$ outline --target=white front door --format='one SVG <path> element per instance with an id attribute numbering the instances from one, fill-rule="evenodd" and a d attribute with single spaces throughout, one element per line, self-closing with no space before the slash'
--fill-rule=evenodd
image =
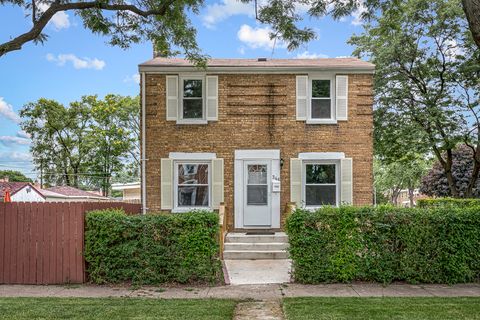
<path id="1" fill-rule="evenodd" d="M 235 150 L 234 173 L 234 227 L 240 229 L 276 229 L 280 228 L 280 195 L 281 191 L 280 180 L 280 150 L 266 149 L 260 150 Z"/>
<path id="2" fill-rule="evenodd" d="M 243 188 L 243 221 L 245 227 L 270 227 L 272 223 L 271 188 L 271 161 L 265 160 L 245 160 L 243 171 L 244 175 Z"/>

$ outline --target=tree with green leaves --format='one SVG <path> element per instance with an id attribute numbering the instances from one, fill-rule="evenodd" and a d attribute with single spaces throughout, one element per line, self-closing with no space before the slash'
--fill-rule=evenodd
<path id="1" fill-rule="evenodd" d="M 108 195 L 112 176 L 123 170 L 125 166 L 139 167 L 139 135 L 138 116 L 140 107 L 138 97 L 134 98 L 115 95 L 107 95 L 104 99 L 100 99 L 96 96 L 84 96 L 78 101 L 73 102 L 67 107 L 53 100 L 43 99 L 25 105 L 20 114 L 22 118 L 21 128 L 32 137 L 31 151 L 34 163 L 38 169 L 43 168 L 45 183 L 53 185 L 66 185 L 78 187 L 101 188 L 104 195 Z"/>
<path id="2" fill-rule="evenodd" d="M 478 169 L 480 169 L 480 94 L 480 52 L 474 44 L 463 17 L 462 8 L 457 0 L 435 0 L 428 2 L 421 0 L 407 0 L 385 8 L 370 24 L 366 24 L 364 33 L 351 38 L 350 43 L 356 46 L 355 54 L 361 57 L 367 57 L 376 65 L 375 82 L 375 145 L 377 154 L 384 160 L 394 161 L 413 157 L 417 154 L 432 153 L 443 166 L 453 197 L 460 197 L 452 171 L 453 159 L 452 151 L 458 143 L 466 143 L 473 149 Z M 478 178 L 478 170 L 470 178 L 472 185 Z M 468 191 L 465 196 L 472 196 Z"/>
<path id="3" fill-rule="evenodd" d="M 429 161 L 418 156 L 416 159 L 409 159 L 408 161 L 384 162 L 378 159 L 374 159 L 374 181 L 375 189 L 377 193 L 388 195 L 390 202 L 395 205 L 398 205 L 398 198 L 402 190 L 407 190 L 409 195 L 410 205 L 412 208 L 414 205 L 414 190 L 420 187 L 422 177 L 426 174 L 430 166 Z"/>
<path id="4" fill-rule="evenodd" d="M 312 28 L 304 27 L 302 23 L 306 18 L 321 18 L 328 15 L 336 19 L 341 19 L 353 13 L 357 14 L 361 18 L 367 21 L 375 20 L 391 8 L 400 6 L 405 1 L 379 0 L 272 0 L 258 7 L 258 12 L 257 17 L 259 21 L 268 24 L 272 26 L 271 37 L 278 37 L 287 42 L 289 49 L 294 49 L 303 43 L 313 39 L 317 36 Z M 460 18 L 468 25 L 470 34 L 479 49 L 480 47 L 480 1 L 476 0 L 457 0 L 456 3 L 460 10 Z M 423 1 L 421 7 L 429 3 L 427 1 Z M 242 0 L 242 2 L 252 2 L 252 0 Z M 302 13 L 306 10 L 306 14 Z"/>
<path id="5" fill-rule="evenodd" d="M 127 49 L 131 44 L 146 40 L 155 43 L 156 51 L 168 56 L 182 53 L 200 66 L 204 65 L 206 56 L 201 53 L 196 40 L 196 31 L 189 18 L 189 14 L 199 15 L 204 4 L 204 0 L 156 0 L 152 1 L 100 0 L 82 1 L 76 0 L 0 0 L 0 5 L 9 5 L 21 7 L 31 19 L 32 25 L 28 31 L 0 44 L 0 57 L 9 52 L 21 49 L 23 45 L 29 42 L 42 43 L 49 37 L 43 31 L 55 14 L 63 12 L 73 12 L 82 19 L 84 27 L 94 33 L 110 37 L 109 44 Z M 256 4 L 255 10 L 259 21 L 272 27 L 271 37 L 280 39 L 288 43 L 288 50 L 293 50 L 316 37 L 313 28 L 301 26 L 304 18 L 319 18 L 329 15 L 338 20 L 353 13 L 361 15 L 366 20 L 388 7 L 397 5 L 399 1 L 380 0 L 275 0 L 260 2 L 253 0 L 238 0 L 239 2 Z M 469 23 L 471 35 L 480 49 L 480 0 L 462 0 L 461 4 L 464 12 L 463 19 Z"/>
<path id="6" fill-rule="evenodd" d="M 22 119 L 21 128 L 31 136 L 32 142 L 30 148 L 35 166 L 44 172 L 44 179 L 47 184 L 58 185 L 65 184 L 69 186 L 79 187 L 81 174 L 87 170 L 86 161 L 92 155 L 91 148 L 86 139 L 89 129 L 90 111 L 85 104 L 77 102 L 71 103 L 68 108 L 53 100 L 41 98 L 37 101 L 26 104 L 20 112 Z"/>
<path id="7" fill-rule="evenodd" d="M 84 27 L 94 33 L 110 37 L 109 44 L 123 48 L 127 48 L 133 43 L 137 43 L 144 40 L 152 41 L 156 44 L 157 50 L 167 55 L 172 55 L 176 53 L 176 48 L 181 48 L 186 56 L 191 60 L 201 62 L 203 58 L 197 45 L 196 38 L 196 31 L 191 24 L 189 13 L 198 14 L 203 2 L 196 0 L 162 0 L 146 1 L 136 0 L 132 1 L 120 0 L 113 1 L 97 0 L 86 1 L 80 0 L 0 0 L 0 5 L 16 6 L 21 8 L 31 17 L 31 28 L 26 32 L 16 36 L 0 45 L 0 56 L 12 51 L 21 49 L 23 45 L 29 42 L 43 43 L 48 37 L 43 30 L 55 14 L 63 12 L 74 12 L 82 21 Z"/>
<path id="8" fill-rule="evenodd" d="M 29 178 L 19 171 L 11 170 L 0 170 L 0 179 L 3 178 L 9 178 L 7 179 L 11 182 L 33 182 L 32 179 Z"/>
<path id="9" fill-rule="evenodd" d="M 138 155 L 135 151 L 139 141 L 138 136 L 134 131 L 135 127 L 133 128 L 126 126 L 129 122 L 131 118 L 130 111 L 134 115 L 138 115 L 138 99 L 133 99 L 116 95 L 107 95 L 102 101 L 95 96 L 90 96 L 82 98 L 88 106 L 91 111 L 91 120 L 89 128 L 88 143 L 92 145 L 95 155 L 91 157 L 88 166 L 89 170 L 102 173 L 101 186 L 103 195 L 107 195 L 111 185 L 111 179 L 113 174 L 121 171 L 124 165 L 124 159 L 132 155 L 134 162 L 138 165 Z"/>

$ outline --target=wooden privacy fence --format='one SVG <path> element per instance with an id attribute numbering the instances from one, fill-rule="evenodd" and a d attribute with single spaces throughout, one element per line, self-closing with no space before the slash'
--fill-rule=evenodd
<path id="1" fill-rule="evenodd" d="M 127 213 L 134 214 L 140 213 L 141 208 L 140 204 L 116 202 L 88 202 L 26 203 L 0 203 L 0 283 L 7 284 L 45 284 L 82 283 L 86 281 L 85 270 L 85 264 L 83 255 L 84 245 L 85 212 L 98 209 L 117 208 L 123 208 Z"/>

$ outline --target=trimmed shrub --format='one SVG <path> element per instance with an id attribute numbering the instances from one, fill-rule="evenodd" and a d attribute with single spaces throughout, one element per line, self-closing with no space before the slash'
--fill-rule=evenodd
<path id="1" fill-rule="evenodd" d="M 85 247 L 85 257 L 87 264 L 87 271 L 91 281 L 98 284 L 130 281 L 137 284 L 156 284 L 169 282 L 184 283 L 210 283 L 217 282 L 223 279 L 219 257 L 218 232 L 219 225 L 217 214 L 210 212 L 200 211 L 178 214 L 155 214 L 128 216 L 121 210 L 100 210 L 87 213 L 86 220 Z"/>
<path id="2" fill-rule="evenodd" d="M 480 280 L 480 208 L 470 208 L 458 209 L 450 207 L 441 207 L 428 209 L 408 208 L 397 208 L 385 206 L 376 208 L 370 207 L 355 207 L 323 208 L 314 212 L 298 209 L 287 219 L 286 226 L 290 244 L 289 254 L 292 260 L 295 280 L 302 283 L 347 282 L 356 280 L 389 283 L 393 281 L 406 281 L 410 283 L 462 283 Z"/>
<path id="3" fill-rule="evenodd" d="M 450 206 L 462 208 L 480 206 L 480 199 L 476 198 L 430 198 L 428 199 L 421 199 L 417 200 L 417 206 L 421 208 L 430 208 Z"/>

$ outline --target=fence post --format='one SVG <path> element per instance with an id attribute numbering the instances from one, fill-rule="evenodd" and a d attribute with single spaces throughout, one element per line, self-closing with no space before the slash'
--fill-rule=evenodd
<path id="1" fill-rule="evenodd" d="M 226 208 L 224 202 L 221 202 L 219 208 L 219 243 L 220 255 L 220 259 L 223 260 L 224 242 L 227 226 Z"/>

